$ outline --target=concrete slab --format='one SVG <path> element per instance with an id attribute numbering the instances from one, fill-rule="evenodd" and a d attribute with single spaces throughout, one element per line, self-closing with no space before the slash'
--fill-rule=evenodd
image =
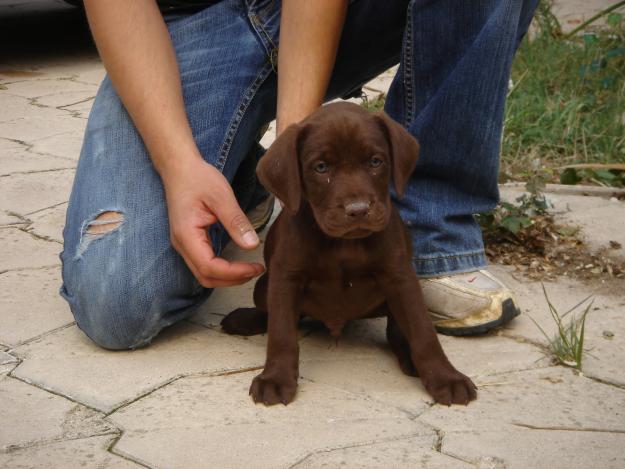
<path id="1" fill-rule="evenodd" d="M 258 468 L 286 468 L 303 459 L 310 453 L 416 436 L 433 435 L 432 431 L 399 410 L 329 386 L 302 381 L 297 400 L 288 406 L 275 406 L 270 408 L 253 404 L 247 392 L 254 373 L 243 373 L 228 376 L 187 378 L 179 380 L 112 414 L 110 418 L 126 430 L 116 447 L 121 453 L 131 455 L 151 466 L 176 468 L 209 466 L 223 468 L 253 467 Z"/>
<path id="2" fill-rule="evenodd" d="M 58 256 L 61 248 L 59 244 L 55 242 L 46 241 L 37 239 L 30 234 L 13 227 L 0 228 L 0 246 L 4 246 L 0 253 L 0 275 L 6 275 L 6 271 L 18 269 L 33 269 L 58 265 L 60 262 Z"/>
<path id="3" fill-rule="evenodd" d="M 458 459 L 440 453 L 433 449 L 437 438 L 429 436 L 424 436 L 371 444 L 360 445 L 326 451 L 321 451 L 310 455 L 300 462 L 292 466 L 293 469 L 316 468 L 358 467 L 360 469 L 398 468 L 445 469 L 456 469 L 469 468 L 474 466 Z"/>
<path id="4" fill-rule="evenodd" d="M 15 449 L 38 445 L 43 443 L 101 435 L 119 434 L 118 430 L 104 419 L 102 414 L 40 389 L 8 376 L 0 377 L 0 392 L 3 397 L 0 401 L 0 412 L 3 417 L 3 423 L 0 427 L 0 455 Z"/>
<path id="5" fill-rule="evenodd" d="M 40 108 L 33 106 L 32 115 L 23 116 L 0 124 L 0 137 L 10 139 L 19 140 L 25 142 L 31 142 L 35 140 L 74 130 L 76 127 L 75 118 L 69 116 L 67 112 L 62 110 L 53 110 L 48 113 L 55 116 L 52 118 L 40 117 Z"/>
<path id="6" fill-rule="evenodd" d="M 46 469 L 52 466 L 67 469 L 77 469 L 87 467 L 96 467 L 100 469 L 114 469 L 137 468 L 141 467 L 140 465 L 111 453 L 107 450 L 117 439 L 116 435 L 108 435 L 48 443 L 32 447 L 12 450 L 6 453 L 0 452 L 0 466 L 10 468 L 37 468 Z"/>
<path id="7" fill-rule="evenodd" d="M 379 95 L 383 94 L 386 95 L 395 76 L 399 67 L 395 66 L 384 72 L 374 79 L 365 84 L 364 87 L 367 91 L 377 91 Z"/>
<path id="8" fill-rule="evenodd" d="M 66 90 L 41 96 L 35 99 L 34 101 L 37 105 L 50 107 L 67 110 L 71 107 L 87 101 L 91 101 L 95 98 L 95 94 L 97 90 L 96 86 L 80 84 L 85 89 L 70 90 L 72 91 Z"/>
<path id="9" fill-rule="evenodd" d="M 33 233 L 38 236 L 43 237 L 62 243 L 63 241 L 63 234 L 62 234 L 65 222 L 67 207 L 67 203 L 63 203 L 53 207 L 39 211 L 29 216 L 29 219 L 33 222 L 28 226 L 28 231 Z"/>
<path id="10" fill-rule="evenodd" d="M 549 299 L 561 315 L 589 296 L 594 300 L 592 309 L 587 316 L 585 335 L 585 350 L 583 368 L 585 374 L 619 385 L 625 385 L 625 371 L 620 364 L 625 362 L 625 335 L 621 331 L 625 330 L 625 299 L 622 294 L 622 280 L 614 283 L 600 284 L 584 283 L 565 278 L 545 284 Z M 523 314 L 503 328 L 502 333 L 516 338 L 546 345 L 547 341 L 538 328 L 530 318 L 534 319 L 551 337 L 557 333 L 557 327 L 550 314 L 541 283 L 527 280 L 510 274 L 511 269 L 495 268 L 493 270 L 516 292 Z M 583 309 L 579 308 L 576 314 L 581 314 Z"/>
<path id="11" fill-rule="evenodd" d="M 29 339 L 39 336 L 44 333 L 72 323 L 73 317 L 66 302 L 60 296 L 58 292 L 61 282 L 60 268 L 43 269 L 6 272 L 0 276 L 0 331 L 0 342 L 11 346 L 15 346 Z"/>
<path id="12" fill-rule="evenodd" d="M 57 134 L 37 140 L 32 142 L 32 152 L 55 156 L 75 161 L 78 161 L 82 147 L 83 137 L 86 122 L 82 119 L 74 118 L 75 124 L 74 128 L 70 131 Z"/>
<path id="13" fill-rule="evenodd" d="M 94 95 L 97 88 L 94 84 L 81 83 L 62 77 L 58 78 L 54 77 L 46 77 L 33 80 L 26 80 L 5 84 L 6 93 L 30 99 L 38 99 L 43 98 L 40 104 L 54 107 L 75 102 L 90 95 Z M 76 99 L 69 97 L 73 93 L 81 94 L 82 98 Z M 69 96 L 68 100 L 64 100 L 62 96 Z"/>
<path id="14" fill-rule="evenodd" d="M 508 469 L 544 468 L 574 468 L 585 469 L 591 467 L 610 469 L 619 469 L 625 466 L 625 434 L 617 433 L 528 429 L 520 429 L 504 432 L 493 431 L 465 432 L 458 433 L 452 431 L 444 436 L 441 449 L 441 453 L 469 461 L 480 467 L 504 467 Z"/>
<path id="15" fill-rule="evenodd" d="M 506 432 L 520 428 L 557 429 L 564 431 L 588 431 L 625 433 L 625 389 L 610 385 L 603 384 L 575 374 L 572 370 L 558 367 L 544 369 L 507 373 L 494 377 L 489 385 L 483 384 L 479 398 L 466 407 L 456 406 L 449 408 L 442 406 L 435 406 L 420 416 L 420 421 L 430 424 L 446 433 L 459 432 Z"/>
<path id="16" fill-rule="evenodd" d="M 6 374 L 13 370 L 18 363 L 18 359 L 14 356 L 3 350 L 5 349 L 3 345 L 0 349 L 0 378 Z"/>
<path id="17" fill-rule="evenodd" d="M 73 169 L 58 170 L 39 173 L 17 174 L 5 180 L 0 187 L 0 209 L 17 213 L 23 216 L 66 202 L 69 198 L 74 173 Z"/>
<path id="18" fill-rule="evenodd" d="M 42 155 L 33 153 L 31 145 L 22 144 L 4 139 L 0 139 L 0 177 L 5 177 L 12 174 L 27 172 L 40 172 L 58 169 L 65 169 L 74 167 L 75 163 L 71 160 L 63 158 L 57 158 L 50 155 Z"/>
<path id="19" fill-rule="evenodd" d="M 0 210 L 0 227 L 4 226 L 23 225 L 27 225 L 28 222 L 10 213 Z"/>
<path id="20" fill-rule="evenodd" d="M 48 389 L 71 397 L 77 401 L 106 412 L 145 394 L 179 376 L 195 373 L 219 373 L 261 366 L 264 362 L 264 345 L 262 340 L 252 340 L 230 336 L 188 323 L 181 323 L 161 333 L 149 347 L 133 351 L 112 352 L 100 348 L 92 342 L 75 326 L 60 330 L 14 349 L 14 353 L 24 361 L 14 371 L 15 375 Z"/>

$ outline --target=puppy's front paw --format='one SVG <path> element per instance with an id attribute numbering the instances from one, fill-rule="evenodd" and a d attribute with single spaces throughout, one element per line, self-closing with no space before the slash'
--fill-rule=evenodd
<path id="1" fill-rule="evenodd" d="M 477 399 L 477 393 L 475 384 L 466 376 L 453 368 L 449 370 L 440 370 L 434 373 L 428 373 L 427 379 L 423 378 L 424 385 L 436 403 L 447 405 L 456 404 L 466 405 L 471 401 Z"/>
<path id="2" fill-rule="evenodd" d="M 281 403 L 287 405 L 292 402 L 295 396 L 297 387 L 297 379 L 289 378 L 274 373 L 270 373 L 263 372 L 253 379 L 249 392 L 255 403 L 262 403 L 269 406 Z"/>

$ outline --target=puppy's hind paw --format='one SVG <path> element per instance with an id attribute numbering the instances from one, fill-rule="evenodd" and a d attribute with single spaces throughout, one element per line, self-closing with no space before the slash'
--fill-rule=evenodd
<path id="1" fill-rule="evenodd" d="M 230 313 L 221 321 L 221 325 L 224 332 L 234 335 L 250 336 L 260 334 L 267 332 L 267 313 L 256 308 L 238 308 Z"/>

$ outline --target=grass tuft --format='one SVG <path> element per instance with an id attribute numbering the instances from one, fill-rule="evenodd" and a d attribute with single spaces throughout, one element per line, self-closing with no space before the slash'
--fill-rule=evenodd
<path id="1" fill-rule="evenodd" d="M 584 348 L 585 326 L 587 315 L 595 301 L 591 300 L 580 315 L 571 314 L 577 309 L 589 300 L 590 296 L 586 298 L 561 315 L 550 300 L 543 284 L 543 292 L 548 305 L 551 316 L 557 328 L 556 335 L 550 336 L 532 317 L 531 319 L 548 341 L 548 347 L 553 357 L 557 363 L 582 371 Z"/>

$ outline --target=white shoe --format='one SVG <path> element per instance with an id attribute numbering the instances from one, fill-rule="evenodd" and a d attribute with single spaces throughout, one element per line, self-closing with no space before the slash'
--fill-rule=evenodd
<path id="1" fill-rule="evenodd" d="M 472 272 L 424 279 L 420 281 L 424 296 L 425 303 L 431 318 L 438 332 L 449 335 L 471 335 L 480 334 L 506 323 L 521 313 L 513 292 L 486 270 L 478 270 Z"/>
<path id="2" fill-rule="evenodd" d="M 259 204 L 247 212 L 246 215 L 250 221 L 254 229 L 257 233 L 263 230 L 266 226 L 271 218 L 274 209 L 275 197 L 271 194 Z"/>

